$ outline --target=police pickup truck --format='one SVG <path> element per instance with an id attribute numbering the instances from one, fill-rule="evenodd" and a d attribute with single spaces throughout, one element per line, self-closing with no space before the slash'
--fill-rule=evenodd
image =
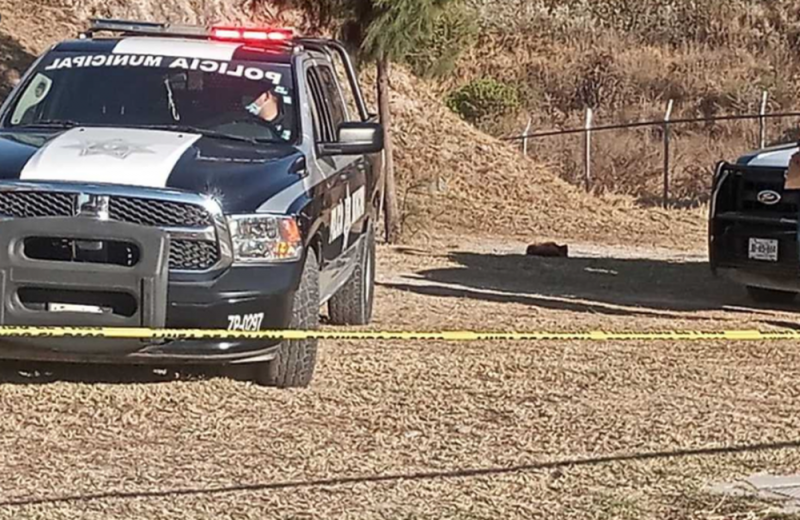
<path id="1" fill-rule="evenodd" d="M 62 326 L 209 329 L 236 331 L 318 328 L 320 308 L 326 302 L 332 324 L 366 324 L 372 317 L 375 251 L 374 227 L 380 196 L 376 163 L 383 146 L 381 127 L 367 111 L 351 61 L 343 47 L 335 41 L 297 37 L 287 30 L 225 26 L 208 28 L 96 19 L 76 40 L 57 43 L 32 65 L 0 109 L 0 324 L 7 326 Z M 316 359 L 317 340 L 256 340 L 184 339 L 164 341 L 34 338 L 5 338 L 0 345 L 0 359 L 117 363 L 248 364 L 257 383 L 282 387 L 305 386 L 311 381 Z"/>
<path id="2" fill-rule="evenodd" d="M 769 148 L 744 155 L 733 164 L 723 162 L 718 165 L 713 181 L 709 228 L 709 242 L 710 264 L 713 272 L 722 274 L 745 286 L 753 300 L 769 303 L 790 303 L 800 291 L 800 248 L 798 218 L 800 211 L 800 192 L 786 189 L 787 172 L 791 161 L 799 149 L 796 143 Z"/>

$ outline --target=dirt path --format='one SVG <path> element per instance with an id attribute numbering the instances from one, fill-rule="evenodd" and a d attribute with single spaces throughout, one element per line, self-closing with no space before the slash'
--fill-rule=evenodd
<path id="1" fill-rule="evenodd" d="M 40 378 L 9 378 L 0 388 L 0 518 L 457 518 L 725 518 L 745 511 L 766 519 L 770 504 L 703 494 L 703 485 L 760 471 L 789 472 L 800 466 L 797 433 L 800 428 L 800 350 L 788 343 L 556 343 L 326 342 L 313 388 L 306 391 L 272 391 L 224 378 L 201 380 L 102 370 L 62 371 Z M 414 248 L 381 248 L 376 328 L 433 330 L 447 328 L 522 330 L 736 328 L 789 326 L 799 318 L 796 308 L 778 310 L 752 307 L 737 288 L 710 277 L 702 253 L 572 245 L 571 259 L 535 259 L 519 255 L 525 244 L 455 241 Z"/>
<path id="2" fill-rule="evenodd" d="M 704 250 L 688 251 L 657 248 L 570 244 L 570 258 L 540 258 L 525 256 L 526 243 L 510 241 L 493 243 L 489 241 L 471 242 L 466 240 L 424 246 L 383 250 L 379 284 L 384 290 L 380 303 L 386 311 L 380 313 L 382 326 L 390 327 L 444 328 L 585 330 L 590 329 L 630 330 L 662 330 L 672 328 L 706 330 L 784 327 L 796 322 L 798 308 L 758 307 L 748 300 L 743 290 L 723 279 L 714 278 L 709 271 Z M 431 313 L 431 305 L 445 313 Z"/>

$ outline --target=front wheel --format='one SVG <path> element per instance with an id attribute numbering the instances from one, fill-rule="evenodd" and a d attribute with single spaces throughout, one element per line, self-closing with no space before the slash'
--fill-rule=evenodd
<path id="1" fill-rule="evenodd" d="M 782 304 L 788 304 L 794 301 L 798 293 L 793 292 L 783 291 L 752 286 L 748 286 L 747 289 L 750 298 L 759 303 Z"/>
<path id="2" fill-rule="evenodd" d="M 370 221 L 360 248 L 358 262 L 350 278 L 331 298 L 328 303 L 328 308 L 331 322 L 336 325 L 366 325 L 371 321 L 374 303 L 375 268 L 376 252 L 374 230 Z"/>
<path id="3" fill-rule="evenodd" d="M 281 343 L 276 357 L 269 362 L 259 363 L 256 369 L 256 382 L 262 385 L 284 388 L 308 386 L 312 379 L 316 363 L 318 339 L 304 339 L 302 340 L 285 340 Z M 305 262 L 300 285 L 294 297 L 291 330 L 316 330 L 319 326 L 319 310 L 320 306 L 319 285 L 319 270 L 318 263 L 313 251 L 309 251 Z"/>

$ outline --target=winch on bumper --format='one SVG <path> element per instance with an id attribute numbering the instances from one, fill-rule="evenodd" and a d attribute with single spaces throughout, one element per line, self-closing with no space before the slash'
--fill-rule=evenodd
<path id="1" fill-rule="evenodd" d="M 301 273 L 301 267 L 297 262 L 268 265 L 230 265 L 223 269 L 170 276 L 170 234 L 163 229 L 129 223 L 77 217 L 6 219 L 0 226 L 0 286 L 3 301 L 0 310 L 0 324 L 8 326 L 89 326 L 250 330 L 287 328 L 290 323 L 293 293 Z M 143 363 L 150 362 L 218 363 L 268 360 L 276 352 L 279 342 L 267 340 L 250 341 L 188 340 L 145 342 L 138 340 L 26 338 L 9 338 L 0 341 L 0 357 L 7 359 Z M 41 258 L 42 241 L 56 241 L 73 251 L 69 259 Z"/>

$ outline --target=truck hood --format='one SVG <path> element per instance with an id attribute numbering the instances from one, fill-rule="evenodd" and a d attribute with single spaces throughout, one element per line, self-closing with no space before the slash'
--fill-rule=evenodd
<path id="1" fill-rule="evenodd" d="M 787 168 L 789 164 L 791 157 L 800 150 L 797 143 L 789 143 L 751 152 L 742 156 L 737 160 L 737 164 L 751 166 L 766 167 Z"/>
<path id="2" fill-rule="evenodd" d="M 293 146 L 282 144 L 256 144 L 202 136 L 195 134 L 141 129 L 80 127 L 58 132 L 0 132 L 0 180 L 58 182 L 89 184 L 110 184 L 134 187 L 175 189 L 213 195 L 222 203 L 226 212 L 253 212 L 272 196 L 301 181 L 297 171 L 301 166 L 303 154 Z"/>

